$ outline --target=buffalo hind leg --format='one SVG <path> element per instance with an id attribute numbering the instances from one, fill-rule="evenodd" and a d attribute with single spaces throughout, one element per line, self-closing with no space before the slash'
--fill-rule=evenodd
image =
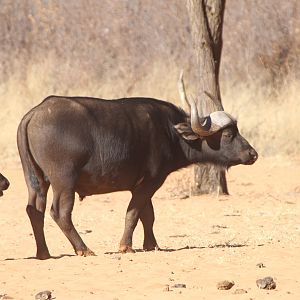
<path id="1" fill-rule="evenodd" d="M 40 184 L 40 189 L 38 193 L 31 188 L 30 184 L 28 185 L 29 195 L 28 206 L 27 204 L 26 210 L 32 226 L 34 235 L 36 242 L 37 250 L 36 257 L 42 260 L 50 258 L 50 254 L 46 242 L 44 232 L 44 220 L 46 205 L 47 196 L 47 192 L 49 188 L 49 183 L 44 182 Z"/>
<path id="2" fill-rule="evenodd" d="M 72 219 L 72 212 L 74 204 L 75 194 L 73 191 L 65 191 L 58 193 L 54 190 L 54 197 L 53 202 L 50 213 L 52 217 L 61 229 L 72 245 L 74 249 L 76 254 L 80 256 L 91 256 L 95 255 L 94 252 L 89 249 L 85 244 L 76 230 L 73 224 Z"/>
<path id="3" fill-rule="evenodd" d="M 143 210 L 141 211 L 140 215 L 140 219 L 143 225 L 144 231 L 144 238 L 143 249 L 147 251 L 151 251 L 154 250 L 159 249 L 153 231 L 153 226 L 155 218 L 154 213 L 153 205 L 151 200 L 146 203 L 146 204 Z"/>

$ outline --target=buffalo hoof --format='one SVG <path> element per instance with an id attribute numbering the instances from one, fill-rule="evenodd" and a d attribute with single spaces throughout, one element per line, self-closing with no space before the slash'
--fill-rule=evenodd
<path id="1" fill-rule="evenodd" d="M 146 251 L 155 251 L 160 250 L 159 246 L 157 244 L 155 245 L 143 245 L 143 250 Z"/>
<path id="2" fill-rule="evenodd" d="M 132 248 L 131 246 L 121 245 L 120 244 L 119 251 L 121 253 L 135 253 L 135 252 Z"/>
<path id="3" fill-rule="evenodd" d="M 81 250 L 75 251 L 76 255 L 81 256 L 87 257 L 88 256 L 96 256 L 96 254 L 91 250 L 87 248 L 86 250 Z"/>
<path id="4" fill-rule="evenodd" d="M 45 260 L 51 258 L 50 254 L 49 252 L 46 252 L 42 253 L 37 253 L 36 258 L 40 260 Z"/>

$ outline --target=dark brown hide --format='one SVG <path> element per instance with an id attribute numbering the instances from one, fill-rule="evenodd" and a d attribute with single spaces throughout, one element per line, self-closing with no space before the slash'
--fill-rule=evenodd
<path id="1" fill-rule="evenodd" d="M 154 213 L 151 198 L 170 173 L 193 163 L 210 162 L 226 168 L 238 164 L 251 164 L 257 159 L 257 153 L 239 133 L 235 123 L 210 136 L 201 137 L 192 131 L 189 118 L 184 111 L 170 103 L 154 99 L 142 98 L 119 99 L 110 101 L 100 99 L 77 97 L 64 97 L 50 96 L 24 116 L 18 128 L 18 146 L 29 194 L 27 210 L 33 229 L 37 245 L 37 257 L 43 260 L 50 257 L 44 235 L 44 216 L 48 189 L 51 184 L 53 191 L 53 201 L 51 209 L 51 215 L 71 243 L 78 255 L 94 255 L 84 243 L 74 227 L 71 217 L 76 192 L 82 198 L 89 195 L 106 193 L 125 190 L 131 191 L 132 197 L 126 213 L 124 234 L 121 240 L 119 251 L 124 252 L 132 251 L 132 235 L 139 218 L 144 226 L 144 249 L 150 250 L 158 247 L 153 232 Z"/>

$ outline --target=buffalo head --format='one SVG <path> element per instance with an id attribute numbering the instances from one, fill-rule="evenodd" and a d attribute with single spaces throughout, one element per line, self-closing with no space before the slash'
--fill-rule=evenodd
<path id="1" fill-rule="evenodd" d="M 186 122 L 175 125 L 176 129 L 183 138 L 188 141 L 191 146 L 201 151 L 203 160 L 227 167 L 233 166 L 239 164 L 252 164 L 259 158 L 257 153 L 244 137 L 240 135 L 237 125 L 237 121 L 229 114 L 224 111 L 215 111 L 207 116 L 203 117 L 200 116 L 195 101 L 189 101 L 190 111 L 190 116 Z"/>

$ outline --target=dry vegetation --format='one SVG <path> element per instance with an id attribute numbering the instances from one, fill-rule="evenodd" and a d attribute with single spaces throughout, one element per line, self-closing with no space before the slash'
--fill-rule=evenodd
<path id="1" fill-rule="evenodd" d="M 0 62 L 1 140 L 1 163 L 14 160 L 18 161 L 15 139 L 16 128 L 22 115 L 31 107 L 50 94 L 85 95 L 109 98 L 138 95 L 157 97 L 178 103 L 178 94 L 176 84 L 180 69 L 185 69 L 189 91 L 193 92 L 194 55 L 191 47 L 190 32 L 184 0 L 163 1 L 155 0 L 124 0 L 116 1 L 104 0 L 100 1 L 90 0 L 51 1 L 43 0 L 2 0 L 1 4 L 0 19 Z M 300 2 L 296 0 L 286 1 L 275 0 L 249 1 L 228 0 L 225 16 L 224 37 L 224 45 L 221 70 L 221 80 L 224 108 L 240 119 L 240 128 L 262 155 L 299 155 L 300 138 L 297 128 L 300 111 L 298 103 L 300 91 L 299 77 L 300 47 Z"/>
<path id="2" fill-rule="evenodd" d="M 224 44 L 221 68 L 221 84 L 224 108 L 239 119 L 239 128 L 263 158 L 252 166 L 238 166 L 231 169 L 227 177 L 231 196 L 204 195 L 185 199 L 190 187 L 191 169 L 182 170 L 171 175 L 153 198 L 156 214 L 155 231 L 159 244 L 165 250 L 124 255 L 115 254 L 124 223 L 124 216 L 130 196 L 128 192 L 92 196 L 81 202 L 76 200 L 73 218 L 75 226 L 86 242 L 99 255 L 95 257 L 71 257 L 73 249 L 49 214 L 52 192 L 49 193 L 45 223 L 46 239 L 54 259 L 43 261 L 28 259 L 36 252 L 31 226 L 25 211 L 27 191 L 16 148 L 16 129 L 24 113 L 50 94 L 83 95 L 110 98 L 138 95 L 157 97 L 179 104 L 177 82 L 180 70 L 184 68 L 188 93 L 194 93 L 195 62 L 184 0 L 67 0 L 0 0 L 0 101 L 1 105 L 0 158 L 0 170 L 11 180 L 11 186 L 0 200 L 1 226 L 0 250 L 0 299 L 30 300 L 41 290 L 51 290 L 56 299 L 173 299 L 260 299 L 285 300 L 300 299 L 299 271 L 300 267 L 300 185 L 300 136 L 298 132 L 300 111 L 300 0 L 227 0 L 225 13 Z M 256 279 L 271 275 L 277 283 L 277 290 L 269 291 L 257 289 Z M 215 284 L 223 279 L 235 280 L 235 286 L 230 291 L 219 291 Z M 143 230 L 140 223 L 134 235 L 134 248 L 141 249 Z M 247 290 L 245 295 L 232 295 L 239 289 Z M 173 288 L 173 284 L 186 284 L 186 288 Z M 263 263 L 265 268 L 256 267 L 258 263 Z M 166 285 L 171 288 L 166 292 Z"/>

